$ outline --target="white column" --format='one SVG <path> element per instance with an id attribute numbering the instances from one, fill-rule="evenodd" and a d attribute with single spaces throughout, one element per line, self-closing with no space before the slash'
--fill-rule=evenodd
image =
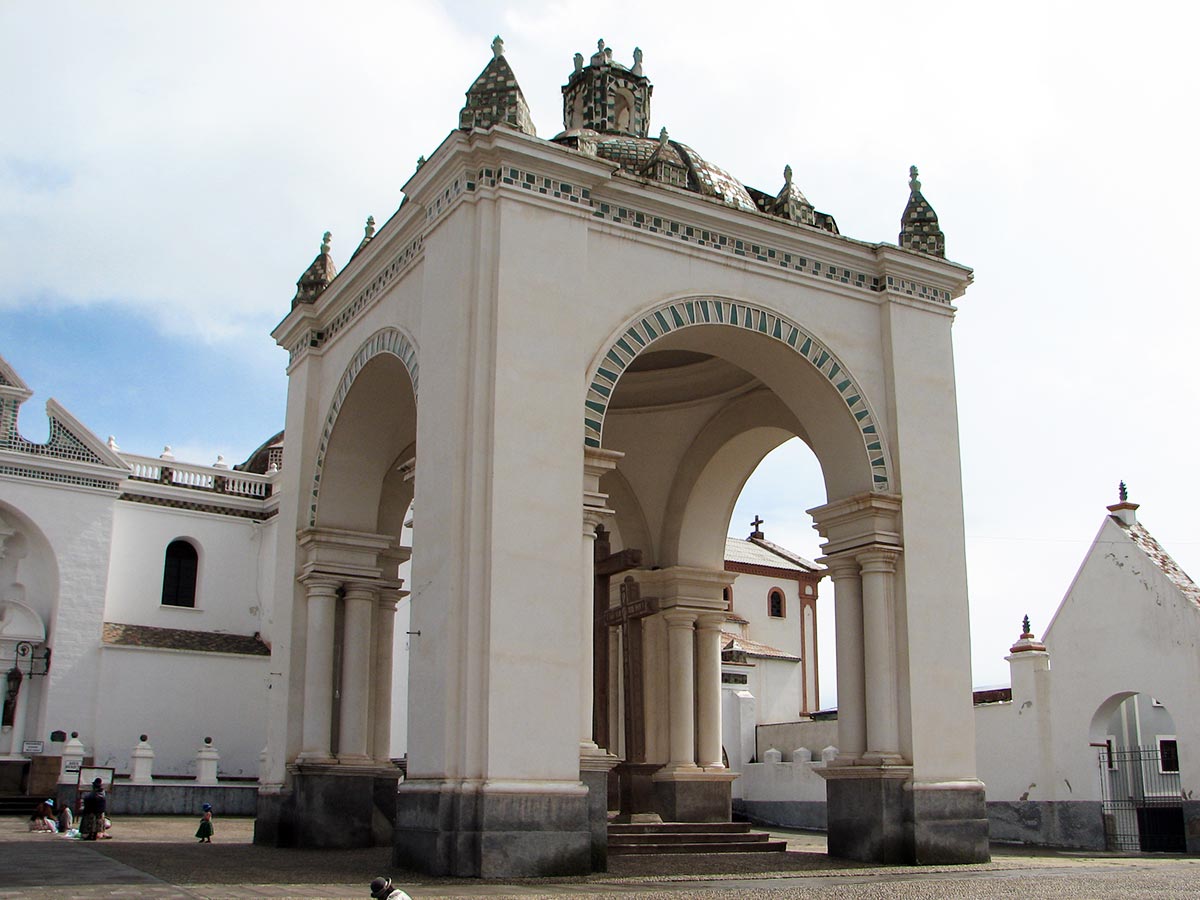
<path id="1" fill-rule="evenodd" d="M 301 747 L 297 760 L 303 762 L 333 762 L 330 745 L 332 720 L 334 639 L 337 584 L 333 579 L 311 578 L 306 581 L 307 630 L 304 687 L 304 704 Z"/>
<path id="2" fill-rule="evenodd" d="M 370 681 L 371 621 L 376 595 L 375 587 L 368 583 L 356 582 L 346 585 L 344 597 L 344 618 L 338 759 L 341 763 L 366 764 L 371 762 L 368 723 Z"/>
<path id="3" fill-rule="evenodd" d="M 857 561 L 853 558 L 827 557 L 821 561 L 828 567 L 835 589 L 835 628 L 839 763 L 848 764 L 861 757 L 865 750 L 867 733 L 866 718 L 862 585 Z"/>
<path id="4" fill-rule="evenodd" d="M 601 751 L 593 739 L 594 688 L 594 566 L 595 529 L 605 517 L 606 510 L 585 506 L 583 512 L 583 521 L 581 551 L 581 569 L 582 583 L 580 603 L 581 640 L 580 644 L 581 652 L 580 707 L 580 751 L 582 755 L 593 755 Z"/>
<path id="5" fill-rule="evenodd" d="M 374 672 L 374 723 L 371 754 L 380 764 L 386 764 L 390 761 L 393 664 L 395 621 L 397 602 L 396 591 L 381 591 L 376 604 L 375 650 L 376 666 Z"/>
<path id="6" fill-rule="evenodd" d="M 897 662 L 893 581 L 897 556 L 896 550 L 874 548 L 859 553 L 857 557 L 862 569 L 862 605 L 864 634 L 867 742 L 866 760 L 885 764 L 900 762 L 897 695 Z"/>
<path id="7" fill-rule="evenodd" d="M 725 620 L 725 614 L 703 614 L 697 617 L 696 638 L 696 683 L 698 719 L 697 726 L 697 765 L 705 769 L 724 768 L 722 760 L 721 717 L 721 655 L 720 626 Z"/>
<path id="8" fill-rule="evenodd" d="M 670 722 L 669 732 L 670 760 L 665 768 L 672 771 L 695 770 L 694 683 L 695 679 L 693 654 L 695 611 L 673 608 L 664 612 L 663 617 L 668 627 L 668 647 Z"/>

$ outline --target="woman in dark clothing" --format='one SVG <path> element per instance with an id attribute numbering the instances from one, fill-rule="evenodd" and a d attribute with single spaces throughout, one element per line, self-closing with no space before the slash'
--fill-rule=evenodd
<path id="1" fill-rule="evenodd" d="M 79 829 L 81 838 L 85 840 L 96 840 L 104 831 L 106 807 L 106 797 L 103 787 L 103 782 L 102 778 L 96 778 L 92 783 L 92 791 L 84 796 Z"/>

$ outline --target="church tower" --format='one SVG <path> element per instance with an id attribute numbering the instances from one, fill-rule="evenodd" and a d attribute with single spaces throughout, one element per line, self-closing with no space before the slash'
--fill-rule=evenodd
<path id="1" fill-rule="evenodd" d="M 564 127 L 567 131 L 587 129 L 602 133 L 617 133 L 645 139 L 649 135 L 650 101 L 653 87 L 642 71 L 642 52 L 639 47 L 634 50 L 634 64 L 631 69 L 614 62 L 611 48 L 606 48 L 604 40 L 598 40 L 597 51 L 591 58 L 588 66 L 584 67 L 582 54 L 574 54 L 575 69 L 568 82 L 562 89 L 564 97 Z"/>

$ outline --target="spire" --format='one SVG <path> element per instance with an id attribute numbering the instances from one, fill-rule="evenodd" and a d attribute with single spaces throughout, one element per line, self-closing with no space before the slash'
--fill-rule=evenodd
<path id="1" fill-rule="evenodd" d="M 785 183 L 781 191 L 772 203 L 769 211 L 773 214 L 800 224 L 816 226 L 816 211 L 793 181 L 792 167 L 788 164 L 783 171 Z"/>
<path id="2" fill-rule="evenodd" d="M 1118 492 L 1119 498 L 1118 503 L 1106 507 L 1113 517 L 1127 526 L 1137 525 L 1136 511 L 1140 505 L 1128 501 L 1128 489 L 1123 479 L 1119 484 Z"/>
<path id="3" fill-rule="evenodd" d="M 1031 628 L 1031 623 L 1028 615 L 1025 615 L 1022 622 L 1022 632 L 1019 639 L 1010 649 L 1010 653 L 1015 654 L 1033 651 L 1039 651 L 1043 653 L 1047 650 L 1043 642 L 1036 640 Z"/>
<path id="4" fill-rule="evenodd" d="M 900 248 L 912 250 L 941 258 L 945 256 L 944 233 L 940 230 L 936 213 L 921 192 L 921 184 L 918 178 L 918 170 L 915 165 L 910 167 L 910 196 L 902 218 L 901 229 L 898 241 Z"/>
<path id="5" fill-rule="evenodd" d="M 467 101 L 460 113 L 459 127 L 463 130 L 490 128 L 496 125 L 504 125 L 530 135 L 536 135 L 527 103 L 512 71 L 504 57 L 504 43 L 497 35 L 492 43 L 493 58 L 479 75 L 466 94 Z"/>
<path id="6" fill-rule="evenodd" d="M 373 238 L 375 233 L 375 220 L 373 215 L 368 215 L 364 229 L 364 236 L 359 245 L 355 250 L 355 254 L 362 250 Z"/>
<path id="7" fill-rule="evenodd" d="M 659 133 L 658 144 L 650 158 L 638 173 L 659 182 L 673 185 L 677 187 L 688 188 L 688 171 L 687 166 L 677 149 L 670 141 L 667 130 L 664 126 Z"/>
<path id="8" fill-rule="evenodd" d="M 325 231 L 319 253 L 297 283 L 297 292 L 292 301 L 292 309 L 302 303 L 314 303 L 338 273 L 330 255 L 331 232 Z"/>

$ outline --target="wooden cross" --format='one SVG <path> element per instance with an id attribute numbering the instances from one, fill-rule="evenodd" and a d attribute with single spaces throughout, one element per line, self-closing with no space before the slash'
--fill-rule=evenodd
<path id="1" fill-rule="evenodd" d="M 657 598 L 643 598 L 640 593 L 640 587 L 632 576 L 626 576 L 620 587 L 620 605 L 606 610 L 605 629 L 615 626 L 621 629 L 622 649 L 625 738 L 625 763 L 645 762 L 645 720 L 643 706 L 643 680 L 642 619 L 659 611 Z"/>
<path id="2" fill-rule="evenodd" d="M 611 738 L 609 726 L 609 627 L 605 618 L 609 608 L 610 580 L 613 575 L 639 567 L 642 563 L 642 551 L 637 549 L 625 549 L 616 554 L 611 553 L 610 533 L 601 525 L 597 525 L 594 549 L 594 610 L 593 633 L 593 739 L 599 747 L 609 748 Z"/>

